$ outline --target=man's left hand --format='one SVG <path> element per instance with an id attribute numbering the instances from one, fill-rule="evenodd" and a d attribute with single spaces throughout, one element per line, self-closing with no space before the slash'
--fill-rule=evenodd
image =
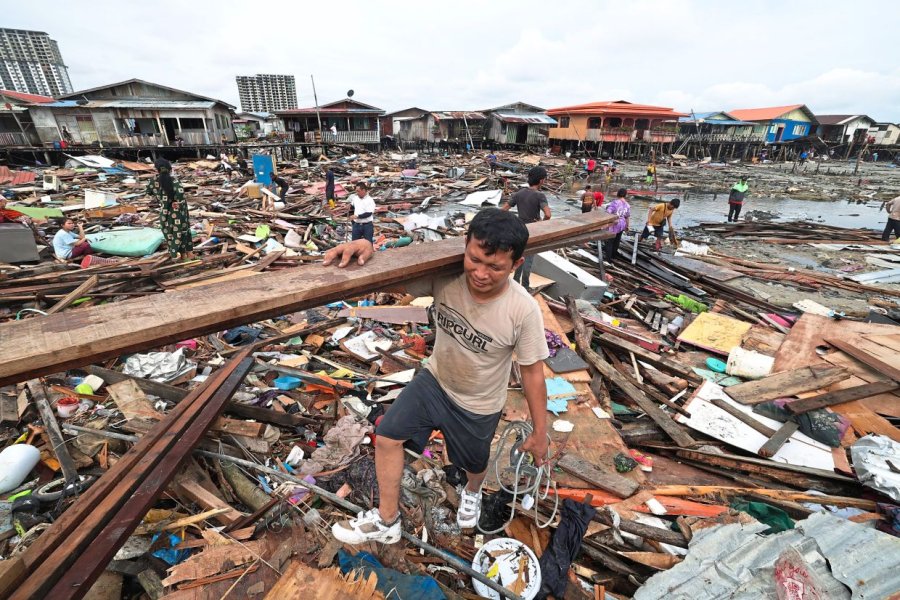
<path id="1" fill-rule="evenodd" d="M 537 434 L 533 433 L 522 443 L 521 450 L 530 452 L 534 458 L 534 462 L 536 466 L 542 466 L 546 459 L 549 447 L 549 442 L 546 433 Z"/>

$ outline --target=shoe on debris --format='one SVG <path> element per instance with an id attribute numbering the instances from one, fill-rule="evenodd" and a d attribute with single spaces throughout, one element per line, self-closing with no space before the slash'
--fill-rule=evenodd
<path id="1" fill-rule="evenodd" d="M 335 538 L 344 543 L 354 545 L 372 541 L 388 544 L 396 543 L 401 538 L 401 523 L 399 514 L 392 524 L 387 524 L 383 521 L 377 508 L 358 513 L 357 518 L 339 521 L 332 526 L 332 532 Z"/>
<path id="2" fill-rule="evenodd" d="M 457 524 L 462 529 L 469 529 L 473 528 L 477 525 L 480 513 L 482 498 L 481 492 L 470 492 L 464 488 L 460 497 L 460 502 L 457 514 Z"/>

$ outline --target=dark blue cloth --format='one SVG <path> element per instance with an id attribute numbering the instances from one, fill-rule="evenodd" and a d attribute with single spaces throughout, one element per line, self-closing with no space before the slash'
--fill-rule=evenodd
<path id="1" fill-rule="evenodd" d="M 368 577 L 370 573 L 375 573 L 377 578 L 377 590 L 383 593 L 386 597 L 397 598 L 401 600 L 447 600 L 445 595 L 435 580 L 429 577 L 410 575 L 385 567 L 373 556 L 365 551 L 352 555 L 343 550 L 339 550 L 338 555 L 340 569 L 343 574 L 353 571 L 361 571 L 364 577 Z"/>
<path id="2" fill-rule="evenodd" d="M 373 243 L 374 233 L 374 224 L 371 222 L 360 223 L 352 222 L 352 240 L 365 239 Z"/>

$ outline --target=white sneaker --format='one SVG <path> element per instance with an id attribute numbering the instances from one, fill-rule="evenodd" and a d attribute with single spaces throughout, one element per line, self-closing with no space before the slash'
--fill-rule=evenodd
<path id="1" fill-rule="evenodd" d="M 470 492 L 464 488 L 460 498 L 460 503 L 457 515 L 457 524 L 462 529 L 469 529 L 474 528 L 477 524 L 479 519 L 482 497 L 481 492 Z"/>
<path id="2" fill-rule="evenodd" d="M 401 536 L 401 522 L 399 516 L 391 526 L 384 523 L 376 507 L 370 510 L 358 513 L 357 518 L 339 521 L 332 526 L 332 532 L 335 538 L 344 543 L 355 545 L 371 541 L 389 544 L 397 543 Z"/>

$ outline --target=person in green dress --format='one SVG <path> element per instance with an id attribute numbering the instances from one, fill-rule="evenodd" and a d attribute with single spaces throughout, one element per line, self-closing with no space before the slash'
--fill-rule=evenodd
<path id="1" fill-rule="evenodd" d="M 154 163 L 158 171 L 157 177 L 150 181 L 146 189 L 146 193 L 155 197 L 160 202 L 160 226 L 167 244 L 169 254 L 172 259 L 192 260 L 194 257 L 187 204 L 184 199 L 183 188 L 179 181 L 172 177 L 172 165 L 168 160 L 159 159 Z"/>

